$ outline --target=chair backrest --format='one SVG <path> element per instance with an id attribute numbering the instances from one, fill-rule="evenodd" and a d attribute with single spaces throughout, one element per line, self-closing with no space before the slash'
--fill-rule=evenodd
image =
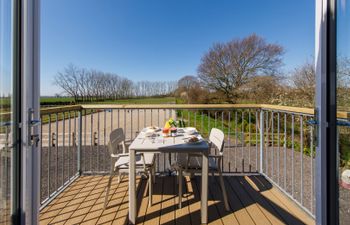
<path id="1" fill-rule="evenodd" d="M 213 146 L 214 145 L 222 154 L 224 147 L 224 135 L 223 131 L 220 130 L 216 128 L 212 128 L 209 136 L 209 140 Z"/>
<path id="2" fill-rule="evenodd" d="M 118 151 L 121 145 L 123 148 L 123 153 L 125 153 L 125 144 L 124 146 L 125 136 L 122 128 L 118 128 L 114 130 L 110 133 L 110 139 L 108 145 L 108 149 L 110 154 L 117 154 L 121 152 L 118 152 Z"/>

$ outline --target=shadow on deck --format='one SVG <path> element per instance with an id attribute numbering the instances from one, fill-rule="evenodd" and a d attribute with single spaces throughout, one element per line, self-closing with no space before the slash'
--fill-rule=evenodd
<path id="1" fill-rule="evenodd" d="M 314 220 L 309 216 L 292 201 L 264 178 L 265 177 L 257 175 L 249 176 L 225 176 L 225 183 L 228 194 L 231 211 L 225 211 L 220 188 L 217 177 L 209 179 L 209 205 L 208 224 L 314 224 Z M 128 212 L 128 180 L 126 176 L 119 185 L 114 179 L 109 198 L 108 207 L 104 211 L 103 206 L 108 176 L 82 176 L 75 181 L 71 185 L 40 212 L 40 224 L 127 224 Z M 177 188 L 175 176 L 157 176 L 154 188 L 152 207 L 148 207 L 147 181 L 138 177 L 137 182 L 138 213 L 137 224 L 200 224 L 200 177 L 191 178 L 185 176 L 186 191 L 183 198 L 183 209 L 177 209 Z"/>

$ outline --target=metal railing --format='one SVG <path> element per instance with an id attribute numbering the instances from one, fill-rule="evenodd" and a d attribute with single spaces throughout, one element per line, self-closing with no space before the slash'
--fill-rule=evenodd
<path id="1" fill-rule="evenodd" d="M 264 105 L 177 105 L 84 105 L 45 109 L 41 111 L 41 185 L 41 202 L 42 208 L 81 174 L 107 174 L 110 170 L 110 157 L 107 150 L 107 144 L 109 140 L 109 133 L 115 128 L 123 128 L 128 141 L 132 141 L 143 127 L 156 126 L 163 127 L 165 121 L 171 117 L 176 120 L 183 120 L 186 126 L 196 127 L 203 136 L 207 137 L 211 128 L 217 127 L 225 132 L 225 145 L 223 165 L 223 172 L 227 175 L 234 173 L 243 174 L 258 173 L 263 175 L 271 182 L 303 208 L 307 212 L 313 217 L 315 212 L 315 160 L 314 127 L 307 122 L 313 119 L 313 109 Z M 160 153 L 156 159 L 158 173 L 168 172 L 170 162 L 174 158 Z"/>

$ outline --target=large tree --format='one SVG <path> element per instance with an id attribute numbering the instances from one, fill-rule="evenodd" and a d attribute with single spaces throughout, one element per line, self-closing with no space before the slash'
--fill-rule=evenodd
<path id="1" fill-rule="evenodd" d="M 198 75 L 203 85 L 213 90 L 223 93 L 226 97 L 226 101 L 234 104 L 237 100 L 240 87 L 248 82 L 250 78 L 261 75 L 275 75 L 282 64 L 282 56 L 284 52 L 281 45 L 267 43 L 263 38 L 254 34 L 242 39 L 235 39 L 226 43 L 220 43 L 214 44 L 212 48 L 202 57 L 201 62 L 198 68 Z"/>

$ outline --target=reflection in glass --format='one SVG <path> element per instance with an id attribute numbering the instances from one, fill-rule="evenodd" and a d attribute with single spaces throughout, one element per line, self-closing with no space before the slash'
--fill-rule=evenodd
<path id="1" fill-rule="evenodd" d="M 337 3 L 337 73 L 337 96 L 338 120 L 339 121 L 338 128 L 338 162 L 339 168 L 338 172 L 339 176 L 339 208 L 340 224 L 350 224 L 350 131 L 349 120 L 347 114 L 350 110 L 350 2 L 346 0 L 338 0 Z"/>
<path id="2" fill-rule="evenodd" d="M 10 224 L 11 214 L 11 205 L 10 201 L 11 195 L 11 154 L 11 122 L 10 124 L 11 116 L 11 111 L 12 81 L 11 82 L 12 74 L 11 75 L 12 68 L 12 54 L 11 50 L 12 46 L 11 41 L 11 21 L 12 17 L 11 12 L 11 8 L 12 0 L 1 0 L 0 3 L 0 224 Z"/>

